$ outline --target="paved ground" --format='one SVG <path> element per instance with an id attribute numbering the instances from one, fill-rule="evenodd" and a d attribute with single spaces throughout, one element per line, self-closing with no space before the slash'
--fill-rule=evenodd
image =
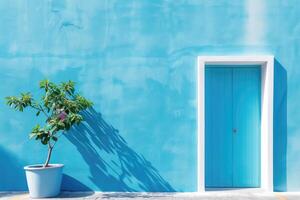
<path id="1" fill-rule="evenodd" d="M 275 193 L 253 192 L 238 192 L 232 191 L 226 192 L 217 192 L 195 193 L 93 193 L 89 192 L 85 193 L 62 193 L 59 197 L 55 198 L 51 198 L 51 200 L 65 199 L 74 200 L 102 200 L 100 199 L 109 200 L 300 200 L 300 193 Z M 29 200 L 30 198 L 27 193 L 0 193 L 0 199 L 7 200 Z"/>

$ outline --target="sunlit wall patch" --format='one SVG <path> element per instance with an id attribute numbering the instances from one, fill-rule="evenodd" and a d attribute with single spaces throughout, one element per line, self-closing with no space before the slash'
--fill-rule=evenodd
<path id="1" fill-rule="evenodd" d="M 265 4 L 264 0 L 246 0 L 245 7 L 247 18 L 244 29 L 245 29 L 244 37 L 244 41 L 246 44 L 257 45 L 255 44 L 260 44 L 264 42 L 265 34 L 265 25 L 266 27 L 265 20 Z"/>

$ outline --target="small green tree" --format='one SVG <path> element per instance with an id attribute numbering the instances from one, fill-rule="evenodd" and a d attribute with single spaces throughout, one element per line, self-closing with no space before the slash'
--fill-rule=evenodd
<path id="1" fill-rule="evenodd" d="M 39 101 L 34 100 L 30 93 L 21 93 L 20 97 L 14 96 L 10 96 L 6 97 L 6 103 L 11 107 L 17 110 L 22 112 L 25 108 L 29 107 L 36 110 L 36 116 L 43 114 L 46 118 L 44 126 L 36 125 L 32 130 L 30 134 L 30 138 L 34 138 L 39 141 L 44 145 L 48 145 L 48 151 L 47 158 L 43 166 L 43 167 L 47 167 L 51 158 L 51 154 L 54 146 L 58 140 L 59 136 L 67 132 L 73 125 L 78 124 L 83 121 L 83 117 L 80 112 L 92 106 L 92 102 L 75 92 L 75 83 L 71 81 L 65 82 L 61 82 L 60 84 L 56 84 L 47 80 L 42 80 L 39 84 L 40 89 L 42 89 L 44 94 Z"/>

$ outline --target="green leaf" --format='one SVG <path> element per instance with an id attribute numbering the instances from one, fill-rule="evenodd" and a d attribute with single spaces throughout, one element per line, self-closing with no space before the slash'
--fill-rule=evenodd
<path id="1" fill-rule="evenodd" d="M 74 82 L 70 80 L 67 82 L 62 82 L 60 86 L 63 91 L 70 95 L 74 94 L 75 90 L 75 82 Z"/>
<path id="2" fill-rule="evenodd" d="M 28 92 L 26 93 L 21 93 L 21 101 L 24 107 L 29 106 L 27 105 L 32 105 L 32 95 Z"/>
<path id="3" fill-rule="evenodd" d="M 33 133 L 33 132 L 29 134 L 29 138 L 32 139 L 34 137 L 36 137 L 36 133 Z"/>
<path id="4" fill-rule="evenodd" d="M 49 80 L 45 79 L 41 81 L 40 80 L 39 87 L 42 88 L 44 88 L 47 92 L 49 84 Z"/>
<path id="5" fill-rule="evenodd" d="M 21 93 L 21 97 L 9 96 L 5 98 L 6 100 L 6 104 L 15 109 L 22 112 L 27 106 L 31 106 L 32 104 L 32 97 L 30 93 Z"/>
<path id="6" fill-rule="evenodd" d="M 75 100 L 78 105 L 80 109 L 80 110 L 84 110 L 92 106 L 93 104 L 93 103 L 82 96 L 80 95 L 76 95 Z"/>
<path id="7" fill-rule="evenodd" d="M 32 132 L 36 132 L 35 133 L 39 131 L 40 129 L 40 125 L 38 123 L 34 128 L 33 126 Z"/>
<path id="8" fill-rule="evenodd" d="M 54 140 L 55 142 L 59 139 L 55 136 L 52 136 L 52 140 Z"/>
<path id="9" fill-rule="evenodd" d="M 41 111 L 38 111 L 36 114 L 36 116 L 40 116 L 39 115 Z"/>
<path id="10" fill-rule="evenodd" d="M 42 139 L 41 142 L 43 145 L 47 145 L 48 144 L 48 140 L 46 139 Z"/>

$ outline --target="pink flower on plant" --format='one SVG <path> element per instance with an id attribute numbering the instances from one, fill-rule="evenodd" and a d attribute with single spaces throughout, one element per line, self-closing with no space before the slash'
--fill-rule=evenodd
<path id="1" fill-rule="evenodd" d="M 58 116 L 61 121 L 64 121 L 67 116 L 67 113 L 65 111 L 61 111 L 63 112 L 60 112 L 59 116 Z"/>

